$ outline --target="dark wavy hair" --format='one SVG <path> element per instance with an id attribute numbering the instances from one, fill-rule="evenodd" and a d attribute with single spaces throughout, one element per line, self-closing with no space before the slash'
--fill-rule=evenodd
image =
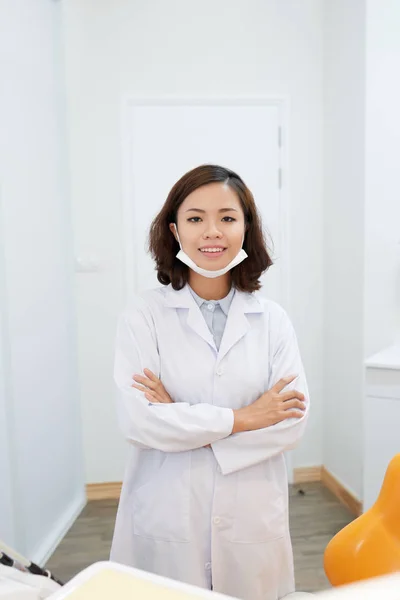
<path id="1" fill-rule="evenodd" d="M 260 289 L 260 277 L 272 264 L 272 260 L 268 252 L 262 229 L 261 220 L 252 194 L 243 181 L 236 173 L 226 168 L 215 165 L 202 165 L 186 173 L 172 188 L 161 210 L 151 224 L 149 238 L 149 250 L 156 264 L 157 276 L 160 283 L 164 285 L 171 284 L 176 291 L 182 289 L 188 281 L 189 275 L 189 268 L 175 257 L 179 250 L 179 245 L 168 226 L 172 223 L 176 223 L 178 209 L 187 197 L 198 188 L 217 182 L 226 184 L 236 193 L 240 201 L 244 213 L 246 230 L 243 247 L 248 255 L 247 259 L 231 270 L 232 283 L 239 291 L 252 292 Z"/>

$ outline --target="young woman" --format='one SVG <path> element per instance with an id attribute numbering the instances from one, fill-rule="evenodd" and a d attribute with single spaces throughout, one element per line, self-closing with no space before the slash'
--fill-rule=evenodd
<path id="1" fill-rule="evenodd" d="M 278 305 L 255 294 L 260 287 L 259 277 L 272 263 L 265 246 L 260 221 L 251 192 L 237 174 L 220 166 L 204 165 L 186 174 L 176 183 L 150 229 L 150 248 L 162 287 L 143 293 L 121 317 L 118 328 L 114 378 L 120 391 L 119 410 L 120 426 L 131 447 L 119 507 L 110 559 L 132 566 L 246 600 L 277 600 L 294 591 L 293 562 L 288 520 L 288 489 L 284 455 L 303 435 L 308 414 L 307 386 L 295 334 L 286 312 Z"/>

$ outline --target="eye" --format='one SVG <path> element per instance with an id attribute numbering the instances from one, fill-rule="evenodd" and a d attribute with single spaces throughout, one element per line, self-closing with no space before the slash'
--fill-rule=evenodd
<path id="1" fill-rule="evenodd" d="M 228 216 L 227 216 L 222 219 L 222 220 L 226 222 L 235 222 L 236 220 L 235 218 Z"/>
<path id="2" fill-rule="evenodd" d="M 197 216 L 198 217 L 192 217 L 188 219 L 188 222 L 197 223 L 201 221 L 201 218 Z"/>

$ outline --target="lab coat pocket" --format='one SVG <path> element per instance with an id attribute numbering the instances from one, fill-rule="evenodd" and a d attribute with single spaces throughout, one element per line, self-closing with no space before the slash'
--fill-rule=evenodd
<path id="1" fill-rule="evenodd" d="M 148 465 L 150 472 L 145 483 L 132 491 L 133 529 L 135 535 L 152 539 L 170 542 L 190 542 L 189 514 L 190 505 L 190 452 L 162 454 L 162 462 L 153 466 Z"/>
<path id="2" fill-rule="evenodd" d="M 232 530 L 232 542 L 255 543 L 267 542 L 285 535 L 287 527 L 287 490 L 278 479 L 269 461 L 239 471 L 236 483 L 236 496 L 234 522 Z"/>

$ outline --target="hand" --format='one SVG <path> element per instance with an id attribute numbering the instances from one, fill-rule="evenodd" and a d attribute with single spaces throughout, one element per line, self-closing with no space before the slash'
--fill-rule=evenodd
<path id="1" fill-rule="evenodd" d="M 295 380 L 297 376 L 291 376 L 279 380 L 271 389 L 250 405 L 234 411 L 234 425 L 232 433 L 236 433 L 242 431 L 250 431 L 264 428 L 275 424 L 290 418 L 299 418 L 303 415 L 305 408 L 304 395 L 296 390 L 287 391 L 282 393 L 282 390 L 289 384 Z"/>
<path id="2" fill-rule="evenodd" d="M 136 383 L 131 386 L 143 392 L 148 401 L 154 403 L 171 403 L 175 402 L 171 398 L 161 382 L 152 371 L 148 369 L 144 369 L 145 376 L 138 375 L 134 375 L 133 379 Z"/>

